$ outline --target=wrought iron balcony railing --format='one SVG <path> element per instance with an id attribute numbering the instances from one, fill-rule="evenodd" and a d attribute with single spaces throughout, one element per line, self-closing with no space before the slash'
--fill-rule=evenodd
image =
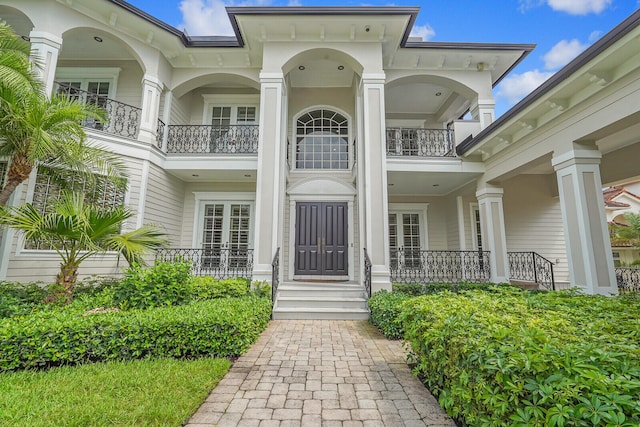
<path id="1" fill-rule="evenodd" d="M 508 252 L 509 271 L 510 279 L 537 283 L 538 285 L 547 290 L 555 290 L 555 283 L 553 269 L 553 263 L 535 252 Z"/>
<path id="2" fill-rule="evenodd" d="M 217 248 L 206 249 L 192 248 L 170 248 L 156 250 L 155 261 L 172 262 L 187 262 L 191 264 L 193 276 L 210 276 L 220 279 L 238 277 L 251 278 L 253 269 L 253 249 L 245 248 L 236 248 L 221 247 Z"/>
<path id="3" fill-rule="evenodd" d="M 259 137 L 258 125 L 231 125 L 222 127 L 206 125 L 169 125 L 168 129 L 167 148 L 167 153 L 176 154 L 256 154 L 258 150 L 258 135 Z"/>
<path id="4" fill-rule="evenodd" d="M 156 146 L 160 149 L 162 150 L 163 146 L 164 135 L 166 124 L 160 119 L 157 120 L 156 139 Z"/>
<path id="5" fill-rule="evenodd" d="M 616 267 L 615 270 L 616 279 L 619 293 L 623 294 L 631 292 L 640 292 L 640 268 L 634 268 Z"/>
<path id="6" fill-rule="evenodd" d="M 107 121 L 103 123 L 92 118 L 87 119 L 82 122 L 83 126 L 116 135 L 129 138 L 136 139 L 138 135 L 141 115 L 141 109 L 109 98 L 103 95 L 93 93 L 74 87 L 69 84 L 56 82 L 55 91 L 66 95 L 73 99 L 80 100 L 88 104 L 99 106 L 105 110 L 107 114 Z"/>
<path id="7" fill-rule="evenodd" d="M 388 156 L 427 157 L 455 157 L 453 137 L 453 130 L 447 129 L 400 128 L 386 128 L 386 144 Z"/>
<path id="8" fill-rule="evenodd" d="M 483 251 L 423 250 L 415 249 L 399 248 L 391 251 L 390 263 L 391 281 L 397 283 L 441 283 L 474 282 L 479 283 L 486 282 L 490 279 L 489 251 Z"/>

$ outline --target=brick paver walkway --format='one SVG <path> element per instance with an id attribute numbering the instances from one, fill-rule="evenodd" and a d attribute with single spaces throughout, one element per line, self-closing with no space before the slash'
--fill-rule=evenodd
<path id="1" fill-rule="evenodd" d="M 302 426 L 306 427 L 441 426 L 455 427 L 455 423 L 445 414 L 429 391 L 413 376 L 405 362 L 405 353 L 400 342 L 387 340 L 367 321 L 274 320 L 247 353 L 238 359 L 230 370 L 188 422 L 187 427 L 235 426 L 268 427 Z"/>

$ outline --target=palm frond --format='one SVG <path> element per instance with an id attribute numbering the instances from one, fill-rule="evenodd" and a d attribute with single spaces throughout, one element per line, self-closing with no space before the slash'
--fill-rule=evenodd
<path id="1" fill-rule="evenodd" d="M 152 225 L 145 225 L 135 230 L 113 236 L 109 240 L 109 246 L 114 250 L 122 254 L 130 265 L 136 264 L 145 265 L 144 259 L 144 255 L 154 250 L 165 246 L 167 241 L 163 232 L 159 227 Z"/>

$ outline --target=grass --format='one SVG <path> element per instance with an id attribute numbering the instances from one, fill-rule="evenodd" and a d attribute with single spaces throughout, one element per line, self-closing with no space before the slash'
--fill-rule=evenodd
<path id="1" fill-rule="evenodd" d="M 63 367 L 40 372 L 28 371 L 0 374 L 0 426 L 66 426 L 180 426 L 191 416 L 229 369 L 229 360 L 205 358 L 191 361 L 167 359 L 121 362 L 99 363 L 73 367 Z"/>

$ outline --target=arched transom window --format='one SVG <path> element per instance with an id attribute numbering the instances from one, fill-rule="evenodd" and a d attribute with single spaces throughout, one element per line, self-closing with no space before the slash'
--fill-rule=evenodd
<path id="1" fill-rule="evenodd" d="M 342 114 L 326 109 L 319 109 L 303 114 L 297 119 L 296 142 L 296 168 L 301 169 L 348 169 L 348 121 Z"/>

